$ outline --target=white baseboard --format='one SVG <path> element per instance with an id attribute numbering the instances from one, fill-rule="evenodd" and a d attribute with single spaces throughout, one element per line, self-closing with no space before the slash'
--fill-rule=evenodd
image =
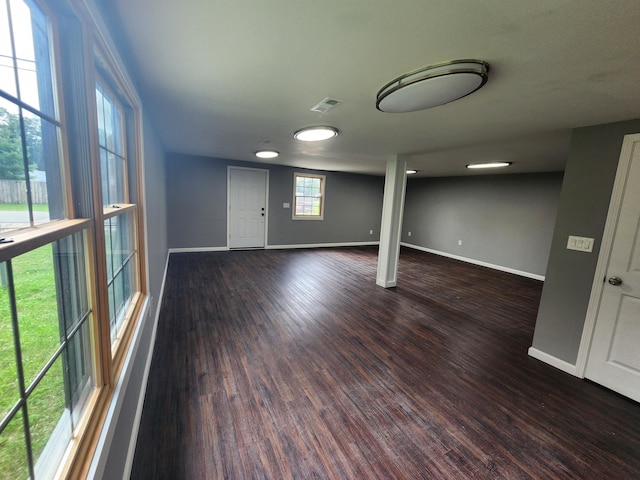
<path id="1" fill-rule="evenodd" d="M 266 249 L 295 249 L 308 248 L 343 247 L 368 246 L 374 246 L 379 245 L 379 241 L 375 241 L 371 242 L 355 242 L 333 243 L 307 244 L 300 244 L 278 245 L 269 245 L 264 248 Z"/>
<path id="2" fill-rule="evenodd" d="M 435 250 L 428 248 L 403 242 L 401 242 L 401 245 L 406 247 L 415 249 L 454 259 L 477 265 L 525 277 L 537 280 L 543 281 L 545 280 L 545 276 L 518 270 L 473 259 Z"/>
<path id="3" fill-rule="evenodd" d="M 169 254 L 174 253 L 183 253 L 200 252 L 223 251 L 227 251 L 230 249 L 227 247 L 192 247 L 188 248 L 169 248 Z"/>
<path id="4" fill-rule="evenodd" d="M 375 246 L 379 245 L 379 241 L 373 241 L 371 242 L 353 242 L 331 243 L 305 244 L 266 245 L 263 249 L 291 249 L 314 248 L 344 247 L 365 246 Z M 191 247 L 187 248 L 170 248 L 168 253 L 190 253 L 205 252 L 228 251 L 232 249 L 226 247 Z M 250 250 L 258 250 L 261 248 L 253 249 L 247 249 Z M 241 249 L 233 249 L 236 250 L 243 250 Z"/>
<path id="5" fill-rule="evenodd" d="M 541 351 L 531 346 L 528 350 L 528 355 L 561 370 L 574 376 L 578 376 L 577 373 L 576 365 L 571 364 L 551 355 Z"/>
<path id="6" fill-rule="evenodd" d="M 149 350 L 146 360 L 145 368 L 144 372 L 133 424 L 124 471 L 124 478 L 130 478 L 141 420 L 149 374 L 154 351 L 157 329 L 162 302 L 168 270 L 169 252 L 166 259 L 164 272 L 154 318 Z"/>

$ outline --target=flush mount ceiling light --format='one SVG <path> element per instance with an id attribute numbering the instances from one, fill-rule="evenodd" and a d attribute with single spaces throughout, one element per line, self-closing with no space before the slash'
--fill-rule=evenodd
<path id="1" fill-rule="evenodd" d="M 310 127 L 307 127 L 299 130 L 294 133 L 294 138 L 303 141 L 307 141 L 311 142 L 324 140 L 332 138 L 338 135 L 338 131 L 336 128 L 329 126 L 314 126 Z"/>
<path id="2" fill-rule="evenodd" d="M 416 71 L 400 76 L 384 86 L 377 94 L 376 106 L 378 110 L 391 113 L 410 112 L 421 110 L 445 104 L 466 96 L 476 91 L 486 83 L 488 78 L 489 64 L 479 60 L 457 60 L 426 67 Z"/>
<path id="3" fill-rule="evenodd" d="M 406 174 L 408 175 L 412 175 L 417 173 L 417 171 L 415 170 L 406 170 Z"/>
<path id="4" fill-rule="evenodd" d="M 279 152 L 278 152 L 274 150 L 263 150 L 255 152 L 255 157 L 266 159 L 275 158 L 279 156 Z"/>
<path id="5" fill-rule="evenodd" d="M 466 168 L 473 169 L 499 168 L 510 166 L 513 162 L 487 162 L 489 163 L 484 163 L 470 164 L 466 166 Z"/>

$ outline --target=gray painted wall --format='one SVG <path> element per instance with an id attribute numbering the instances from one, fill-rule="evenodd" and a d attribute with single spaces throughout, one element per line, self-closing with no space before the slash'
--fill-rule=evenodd
<path id="1" fill-rule="evenodd" d="M 562 173 L 497 175 L 437 178 L 408 178 L 402 236 L 403 242 L 430 249 L 541 276 L 545 275 L 562 182 Z M 462 240 L 462 245 L 458 245 L 458 240 Z"/>
<path id="2" fill-rule="evenodd" d="M 227 162 L 223 160 L 178 154 L 168 154 L 166 182 L 168 236 L 169 248 L 187 248 L 220 247 L 227 245 L 226 237 L 227 219 L 226 205 L 227 201 Z"/>
<path id="3" fill-rule="evenodd" d="M 149 123 L 145 121 L 144 130 L 144 161 L 145 203 L 147 218 L 147 246 L 149 281 L 148 288 L 150 299 L 149 313 L 142 319 L 133 357 L 128 365 L 128 370 L 122 374 L 128 377 L 123 387 L 120 400 L 121 406 L 115 425 L 108 426 L 113 432 L 112 440 L 105 446 L 106 452 L 101 452 L 103 473 L 97 472 L 96 478 L 111 479 L 119 479 L 124 478 L 125 469 L 130 441 L 139 399 L 142 389 L 147 387 L 143 382 L 149 352 L 153 347 L 151 342 L 156 314 L 158 307 L 168 251 L 167 236 L 166 194 L 165 187 L 164 150 Z"/>
<path id="4" fill-rule="evenodd" d="M 556 358 L 575 365 L 608 209 L 624 135 L 640 132 L 640 120 L 629 121 L 574 129 L 564 179 L 545 283 L 543 289 L 532 346 L 537 349 Z M 576 235 L 596 238 L 592 254 L 566 250 L 568 235 Z"/>
<path id="5" fill-rule="evenodd" d="M 286 245 L 359 242 L 378 242 L 381 217 L 384 181 L 382 177 L 333 172 L 312 171 L 326 176 L 324 221 L 291 220 L 292 210 L 283 208 L 283 203 L 292 204 L 294 172 L 304 172 L 304 169 L 176 154 L 170 154 L 167 163 L 167 210 L 170 248 L 227 247 L 227 165 L 265 169 L 269 170 L 268 242 L 269 246 Z"/>
<path id="6" fill-rule="evenodd" d="M 279 167 L 270 169 L 269 204 L 269 245 L 284 245 L 379 241 L 384 183 L 383 177 L 333 172 L 322 172 L 286 167 Z M 322 174 L 326 175 L 325 192 L 324 221 L 308 220 L 292 220 L 292 208 L 283 209 L 283 202 L 292 204 L 293 194 L 293 178 L 294 172 Z"/>

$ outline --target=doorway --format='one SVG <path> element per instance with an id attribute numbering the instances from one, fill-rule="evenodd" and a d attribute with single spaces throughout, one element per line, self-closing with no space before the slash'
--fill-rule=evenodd
<path id="1" fill-rule="evenodd" d="M 626 136 L 624 140 L 597 267 L 581 349 L 587 353 L 584 363 L 584 376 L 627 397 L 640 401 L 640 317 L 640 208 L 640 134 Z"/>
<path id="2" fill-rule="evenodd" d="M 240 248 L 264 248 L 266 236 L 268 170 L 234 167 L 228 167 L 228 245 L 229 249 Z"/>

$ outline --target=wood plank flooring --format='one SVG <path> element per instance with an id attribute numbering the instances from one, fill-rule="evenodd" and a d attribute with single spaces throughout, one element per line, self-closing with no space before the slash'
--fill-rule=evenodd
<path id="1" fill-rule="evenodd" d="M 375 285 L 376 248 L 347 248 L 339 249 L 243 251 L 172 254 L 132 473 L 135 479 L 640 479 L 640 405 L 587 381 L 575 378 L 528 357 L 542 283 L 413 250 L 401 250 L 398 288 L 384 289 Z"/>

